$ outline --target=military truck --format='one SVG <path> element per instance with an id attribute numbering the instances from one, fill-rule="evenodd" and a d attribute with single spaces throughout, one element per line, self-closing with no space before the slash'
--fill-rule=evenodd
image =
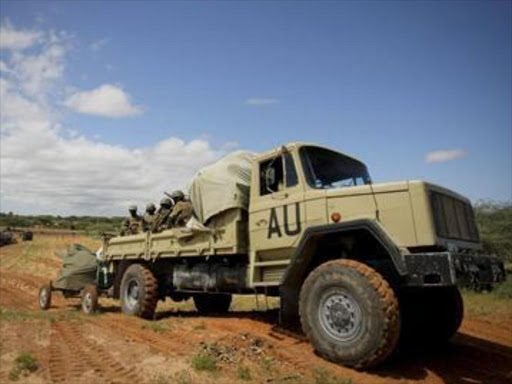
<path id="1" fill-rule="evenodd" d="M 461 324 L 463 313 L 462 299 L 457 284 L 467 282 L 490 284 L 500 282 L 505 276 L 503 264 L 498 257 L 480 254 L 479 236 L 470 200 L 441 186 L 421 181 L 405 181 L 374 184 L 364 163 L 351 156 L 321 146 L 302 143 L 292 143 L 259 155 L 237 152 L 202 170 L 192 180 L 189 192 L 197 220 L 186 227 L 169 229 L 159 233 L 143 233 L 121 237 L 105 237 L 99 279 L 99 289 L 109 289 L 113 296 L 120 299 L 123 312 L 149 319 L 153 317 L 158 301 L 168 297 L 176 301 L 192 298 L 198 311 L 204 313 L 221 313 L 229 310 L 232 294 L 262 294 L 280 297 L 280 322 L 285 326 L 299 320 L 303 330 L 319 354 L 334 362 L 361 369 L 373 367 L 381 363 L 395 350 L 399 338 L 408 335 L 442 343 L 450 338 Z"/>

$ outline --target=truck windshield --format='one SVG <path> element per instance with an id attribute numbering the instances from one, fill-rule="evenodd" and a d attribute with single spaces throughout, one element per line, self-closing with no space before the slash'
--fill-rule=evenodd
<path id="1" fill-rule="evenodd" d="M 306 178 L 309 185 L 314 188 L 323 189 L 344 187 L 370 184 L 370 177 L 366 167 L 363 163 L 341 154 L 327 149 L 316 147 L 302 147 L 300 150 L 300 155 Z"/>

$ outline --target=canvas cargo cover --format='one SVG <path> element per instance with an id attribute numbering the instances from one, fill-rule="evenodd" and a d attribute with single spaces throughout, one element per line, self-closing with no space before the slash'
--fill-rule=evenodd
<path id="1" fill-rule="evenodd" d="M 189 194 L 196 216 L 201 223 L 205 223 L 212 217 L 228 209 L 237 208 L 248 209 L 251 177 L 251 169 L 254 153 L 243 151 L 236 151 L 226 156 L 215 163 L 200 170 L 194 177 L 191 182 L 189 190 Z"/>
<path id="2" fill-rule="evenodd" d="M 84 246 L 77 244 L 72 244 L 67 249 L 56 252 L 62 258 L 62 267 L 58 278 L 52 282 L 52 286 L 59 289 L 73 290 L 78 291 L 84 288 L 86 285 L 95 283 L 96 277 L 97 263 L 96 254 Z"/>

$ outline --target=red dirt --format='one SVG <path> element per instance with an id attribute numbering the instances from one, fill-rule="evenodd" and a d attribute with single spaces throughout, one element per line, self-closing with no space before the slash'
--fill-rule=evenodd
<path id="1" fill-rule="evenodd" d="M 253 382 L 310 383 L 314 371 L 321 368 L 335 376 L 352 379 L 353 384 L 406 383 L 465 383 L 498 384 L 512 383 L 512 321 L 508 316 L 466 317 L 459 332 L 446 348 L 431 351 L 418 349 L 398 352 L 384 367 L 372 372 L 360 372 L 330 363 L 317 356 L 304 336 L 282 329 L 277 324 L 277 311 L 258 312 L 233 312 L 221 317 L 204 317 L 193 311 L 159 311 L 154 323 L 123 315 L 112 300 L 99 299 L 103 309 L 99 315 L 88 317 L 79 313 L 66 317 L 60 315 L 74 313 L 69 308 L 78 304 L 77 300 L 66 300 L 58 294 L 54 295 L 51 309 L 46 314 L 37 309 L 37 293 L 40 285 L 46 283 L 44 278 L 7 269 L 0 269 L 0 305 L 2 309 L 30 315 L 26 319 L 2 321 L 0 325 L 0 362 L 8 364 L 0 369 L 0 382 L 6 382 L 10 365 L 18 352 L 24 350 L 33 352 L 41 367 L 26 383 L 151 383 L 155 374 L 161 372 L 172 376 L 182 371 L 190 371 L 190 383 L 212 382 L 237 383 L 236 366 L 241 362 L 252 369 Z M 227 346 L 234 350 L 236 363 L 220 362 L 220 375 L 214 376 L 194 372 L 190 365 L 191 358 L 199 352 L 201 345 Z M 260 363 L 262 358 L 272 359 L 274 368 L 269 372 L 262 370 Z M 56 265 L 53 260 L 45 265 Z"/>

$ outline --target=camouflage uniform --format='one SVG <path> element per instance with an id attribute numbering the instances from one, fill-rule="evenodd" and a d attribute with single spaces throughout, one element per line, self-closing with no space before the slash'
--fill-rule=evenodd
<path id="1" fill-rule="evenodd" d="M 129 207 L 130 216 L 126 218 L 123 222 L 121 229 L 121 236 L 126 235 L 136 234 L 143 230 L 144 222 L 143 217 L 137 214 L 137 206 L 133 205 Z"/>
<path id="2" fill-rule="evenodd" d="M 172 193 L 171 196 L 175 203 L 175 205 L 169 217 L 169 227 L 176 226 L 184 226 L 187 222 L 193 215 L 193 208 L 190 202 L 186 200 L 184 195 L 182 191 L 177 190 Z"/>
<path id="3" fill-rule="evenodd" d="M 155 220 L 156 220 L 157 216 L 155 213 L 156 209 L 155 205 L 152 203 L 148 203 L 146 207 L 146 211 L 143 216 L 144 224 L 144 231 L 148 231 L 152 229 Z"/>
<path id="4" fill-rule="evenodd" d="M 193 208 L 191 202 L 187 201 L 179 201 L 174 207 L 169 217 L 169 222 L 171 226 L 184 226 L 193 215 Z"/>
<path id="5" fill-rule="evenodd" d="M 161 200 L 159 209 L 154 220 L 151 228 L 152 232 L 158 232 L 168 228 L 168 219 L 172 209 L 173 205 L 171 199 L 166 197 Z"/>

